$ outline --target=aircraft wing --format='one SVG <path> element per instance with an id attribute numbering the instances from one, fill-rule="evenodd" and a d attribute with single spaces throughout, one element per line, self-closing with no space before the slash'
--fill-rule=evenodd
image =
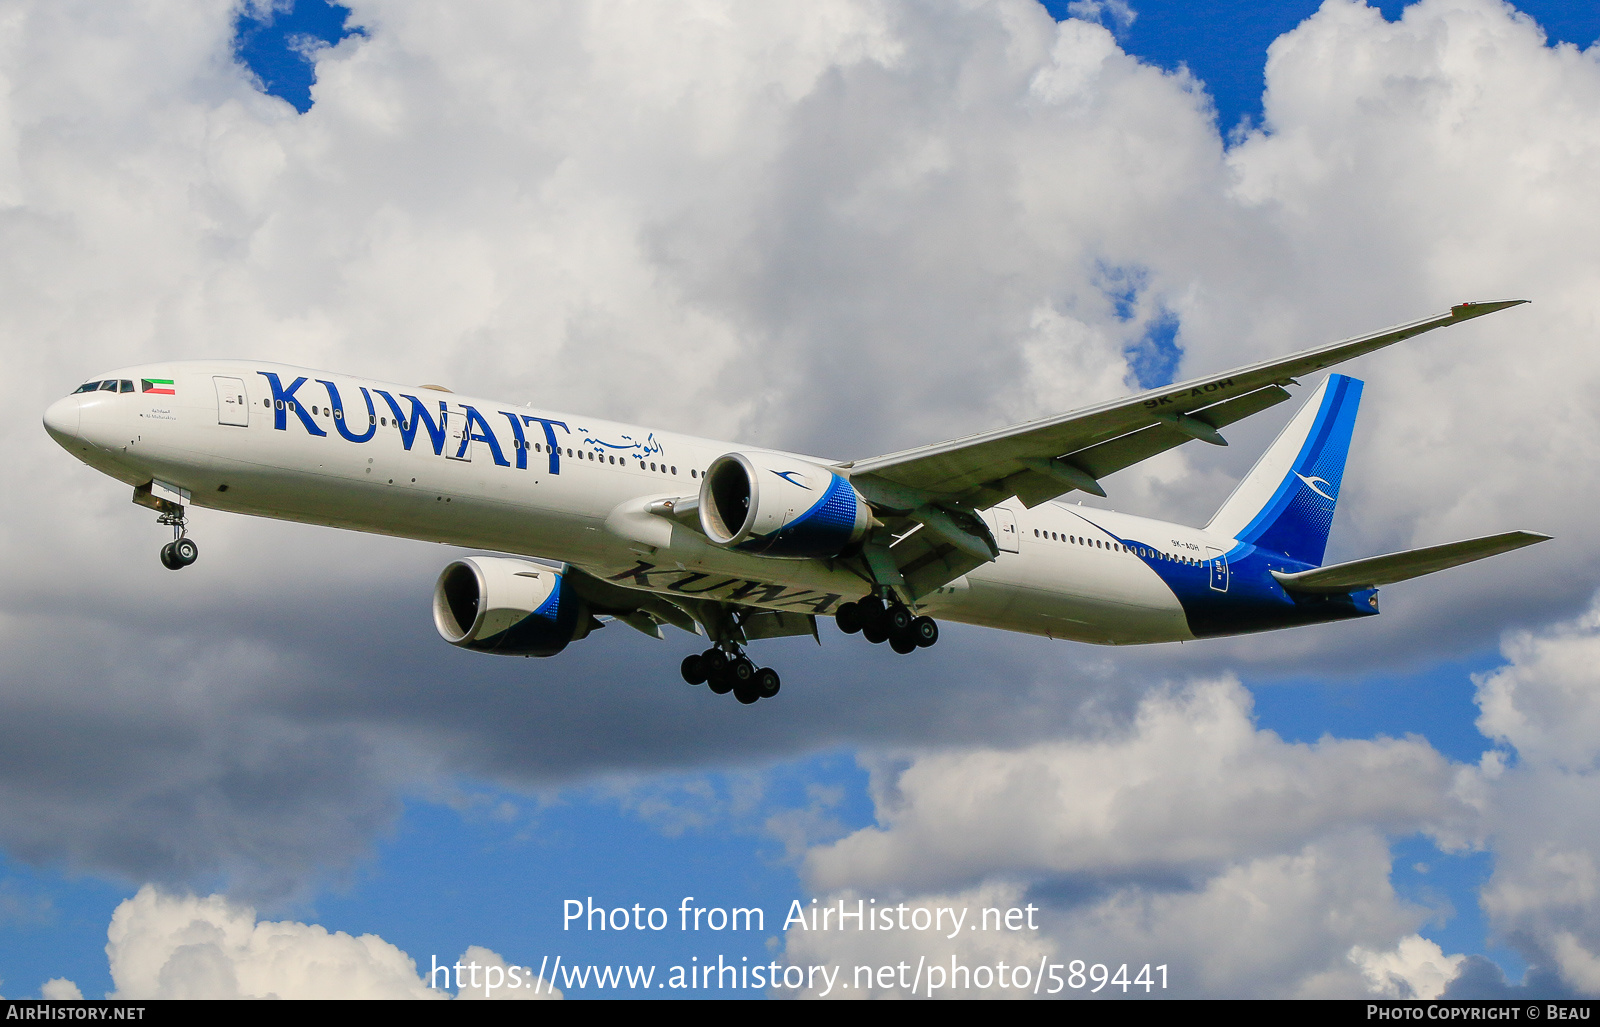
<path id="1" fill-rule="evenodd" d="M 1317 593 L 1347 593 L 1376 587 L 1432 573 L 1548 540 L 1552 536 L 1524 531 L 1515 531 L 1500 534 L 1348 562 L 1295 573 L 1272 572 L 1274 577 L 1289 591 Z"/>
<path id="2" fill-rule="evenodd" d="M 1050 418 L 1039 419 L 947 442 L 840 465 L 869 502 L 884 509 L 908 511 L 935 501 L 985 509 L 1016 495 L 1029 508 L 1076 489 L 1104 496 L 1095 480 L 1195 438 L 1226 446 L 1217 429 L 1289 398 L 1284 388 L 1298 377 L 1421 334 L 1526 302 L 1511 300 L 1460 304 L 1439 315 L 1218 374 L 1214 374 Z"/>

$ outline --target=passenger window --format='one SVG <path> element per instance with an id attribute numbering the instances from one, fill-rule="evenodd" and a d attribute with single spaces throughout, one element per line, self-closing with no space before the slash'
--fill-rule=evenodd
<path id="1" fill-rule="evenodd" d="M 675 465 L 671 467 L 671 474 L 675 476 L 677 472 Z"/>

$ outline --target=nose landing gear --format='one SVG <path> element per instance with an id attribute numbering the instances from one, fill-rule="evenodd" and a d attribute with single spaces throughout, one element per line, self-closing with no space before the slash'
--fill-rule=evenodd
<path id="1" fill-rule="evenodd" d="M 757 667 L 736 645 L 728 648 L 714 647 L 698 654 L 691 654 L 683 659 L 680 670 L 685 681 L 692 685 L 707 684 L 715 694 L 724 694 L 731 692 L 741 704 L 750 705 L 763 698 L 772 698 L 778 694 L 781 684 L 779 676 L 774 669 Z"/>
<path id="2" fill-rule="evenodd" d="M 186 535 L 186 504 L 190 493 L 176 487 L 163 484 L 162 488 L 178 495 L 181 501 L 177 502 L 154 494 L 153 488 L 156 483 L 152 481 L 134 487 L 133 503 L 158 512 L 157 524 L 170 526 L 173 530 L 173 541 L 163 546 L 160 552 L 160 558 L 163 565 L 170 570 L 179 570 L 194 563 L 198 557 L 198 545 Z"/>

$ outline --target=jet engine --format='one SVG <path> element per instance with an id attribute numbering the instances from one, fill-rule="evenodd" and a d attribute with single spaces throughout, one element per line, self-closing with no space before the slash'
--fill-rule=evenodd
<path id="1" fill-rule="evenodd" d="M 874 522 L 868 506 L 846 478 L 825 467 L 773 453 L 729 453 L 714 460 L 706 471 L 697 503 L 702 531 L 717 546 L 764 556 L 792 558 L 832 558 L 863 538 Z"/>
<path id="2" fill-rule="evenodd" d="M 522 656 L 554 656 L 570 642 L 586 637 L 594 621 L 588 610 L 557 569 L 544 565 L 509 558 L 475 557 L 454 561 L 443 570 L 434 588 L 433 609 L 436 629 L 451 644 L 478 652 Z"/>

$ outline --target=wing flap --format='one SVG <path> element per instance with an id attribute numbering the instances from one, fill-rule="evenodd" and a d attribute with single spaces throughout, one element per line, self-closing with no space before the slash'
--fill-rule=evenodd
<path id="1" fill-rule="evenodd" d="M 743 614 L 739 625 L 747 642 L 761 639 L 810 635 L 820 643 L 815 615 L 778 611 L 754 611 Z"/>
<path id="2" fill-rule="evenodd" d="M 1368 589 L 1433 573 L 1548 540 L 1552 536 L 1526 531 L 1515 531 L 1495 535 L 1358 560 L 1296 573 L 1271 572 L 1283 587 L 1291 591 L 1313 593 L 1344 593 Z"/>
<path id="3" fill-rule="evenodd" d="M 921 526 L 898 539 L 888 550 L 888 555 L 902 576 L 911 600 L 918 600 L 951 581 L 988 562 L 941 539 L 933 532 Z"/>
<path id="4" fill-rule="evenodd" d="M 1195 435 L 1165 420 L 1111 440 L 1065 456 L 1063 460 L 1096 480 L 1195 439 Z M 1291 398 L 1291 394 L 1278 384 L 1269 386 L 1203 409 L 1189 416 L 1214 430 L 1222 428 Z M 1071 491 L 1073 486 L 1034 471 L 1007 478 L 1000 491 L 1010 490 L 1029 509 Z"/>
<path id="5" fill-rule="evenodd" d="M 1527 301 L 1510 300 L 1459 304 L 1443 314 L 1218 374 L 1207 376 L 1054 417 L 1031 421 L 938 444 L 841 465 L 852 479 L 867 476 L 941 496 L 962 496 L 985 491 L 985 487 L 1018 473 L 1038 474 L 1025 469 L 1024 459 L 1050 459 L 1093 447 L 1147 427 L 1172 429 L 1177 415 L 1193 416 L 1200 411 L 1293 379 L 1437 328 L 1452 325 Z"/>

